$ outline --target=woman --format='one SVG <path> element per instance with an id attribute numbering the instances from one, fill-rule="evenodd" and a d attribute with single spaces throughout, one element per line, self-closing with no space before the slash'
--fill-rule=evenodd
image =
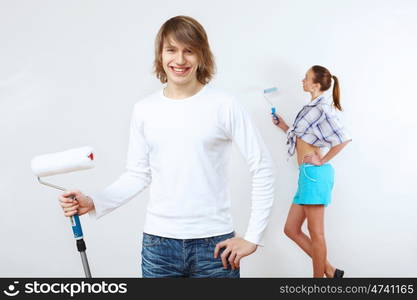
<path id="1" fill-rule="evenodd" d="M 324 232 L 324 209 L 330 202 L 334 176 L 334 169 L 328 162 L 346 146 L 351 140 L 340 123 L 333 109 L 341 110 L 339 85 L 337 77 L 332 75 L 325 67 L 315 65 L 308 70 L 302 82 L 304 91 L 311 94 L 311 102 L 303 107 L 297 116 L 291 129 L 280 116 L 272 119 L 274 124 L 287 134 L 289 148 L 288 153 L 290 157 L 296 153 L 299 167 L 298 189 L 295 196 L 286 221 L 284 233 L 312 258 L 313 264 L 314 277 L 343 277 L 344 271 L 335 268 L 326 260 L 327 253 Z M 332 78 L 334 82 L 333 89 L 333 103 L 323 96 L 324 92 L 330 88 Z M 303 233 L 301 228 L 306 218 L 310 237 Z M 323 156 L 320 150 L 324 147 L 331 149 Z"/>

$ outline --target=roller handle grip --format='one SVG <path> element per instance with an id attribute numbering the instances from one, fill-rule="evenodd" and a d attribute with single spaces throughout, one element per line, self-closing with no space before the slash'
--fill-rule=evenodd
<path id="1" fill-rule="evenodd" d="M 277 115 L 276 114 L 275 115 L 276 111 L 275 107 L 272 107 L 271 110 L 271 115 L 272 115 L 274 120 L 278 121 L 279 124 L 279 119 Z"/>
<path id="2" fill-rule="evenodd" d="M 73 234 L 75 239 L 82 239 L 83 237 L 83 233 L 80 221 L 79 215 L 77 214 L 70 217 Z M 75 199 L 75 195 L 70 198 Z"/>
<path id="3" fill-rule="evenodd" d="M 83 233 L 79 217 L 78 215 L 75 215 L 71 217 L 71 222 L 73 233 L 75 239 L 79 239 L 83 238 Z"/>

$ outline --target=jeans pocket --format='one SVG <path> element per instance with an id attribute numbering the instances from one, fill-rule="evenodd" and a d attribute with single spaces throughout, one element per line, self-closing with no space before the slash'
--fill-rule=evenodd
<path id="1" fill-rule="evenodd" d="M 223 241 L 234 237 L 235 236 L 235 232 L 233 230 L 233 232 L 226 234 L 212 237 L 208 238 L 210 245 L 215 247 L 217 244 Z"/>
<path id="2" fill-rule="evenodd" d="M 143 247 L 151 247 L 156 246 L 162 243 L 163 237 L 153 235 L 149 234 L 143 233 L 143 238 L 142 243 Z"/>

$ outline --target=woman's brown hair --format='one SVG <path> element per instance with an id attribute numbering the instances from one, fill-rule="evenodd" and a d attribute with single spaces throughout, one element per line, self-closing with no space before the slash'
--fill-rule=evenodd
<path id="1" fill-rule="evenodd" d="M 321 91 L 325 91 L 329 89 L 331 85 L 331 79 L 333 78 L 334 82 L 333 91 L 333 104 L 338 110 L 342 111 L 342 108 L 340 102 L 340 90 L 338 78 L 330 73 L 328 69 L 322 66 L 316 65 L 311 68 L 313 72 L 314 76 L 313 81 L 315 83 L 319 83 L 321 86 Z"/>
<path id="2" fill-rule="evenodd" d="M 203 84 L 207 84 L 213 77 L 215 70 L 214 58 L 210 49 L 207 35 L 202 25 L 192 18 L 187 16 L 176 16 L 166 21 L 161 27 L 156 37 L 155 44 L 155 50 L 154 71 L 158 79 L 163 83 L 167 83 L 167 75 L 163 69 L 162 60 L 162 53 L 164 42 L 172 39 L 187 46 L 197 54 L 199 63 L 196 76 L 198 81 Z"/>

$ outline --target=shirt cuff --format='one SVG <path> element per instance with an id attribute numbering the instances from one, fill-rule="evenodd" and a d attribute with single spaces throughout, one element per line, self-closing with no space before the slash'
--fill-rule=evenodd
<path id="1" fill-rule="evenodd" d="M 102 209 L 100 207 L 99 203 L 94 196 L 86 196 L 88 197 L 92 200 L 94 205 L 94 209 L 92 210 L 88 213 L 90 217 L 96 220 L 103 216 Z"/>
<path id="2" fill-rule="evenodd" d="M 246 235 L 244 237 L 245 240 L 252 243 L 257 245 L 258 246 L 262 246 L 263 248 L 264 244 L 263 239 L 258 236 L 251 234 L 246 233 Z"/>

